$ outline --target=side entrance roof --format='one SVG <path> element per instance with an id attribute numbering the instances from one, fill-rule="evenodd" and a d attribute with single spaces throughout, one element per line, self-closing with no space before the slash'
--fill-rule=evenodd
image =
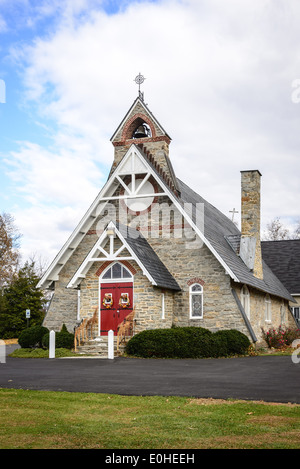
<path id="1" fill-rule="evenodd" d="M 142 270 L 148 279 L 154 286 L 166 289 L 177 291 L 181 290 L 178 284 L 174 278 L 149 244 L 146 239 L 142 236 L 140 232 L 134 229 L 111 221 L 107 226 L 84 260 L 81 264 L 68 284 L 67 288 L 77 288 L 80 283 L 87 273 L 94 262 L 99 262 L 125 260 L 135 260 Z M 109 244 L 114 242 L 114 237 L 117 237 L 121 243 L 121 247 L 116 251 L 112 248 L 105 249 L 106 242 Z"/>

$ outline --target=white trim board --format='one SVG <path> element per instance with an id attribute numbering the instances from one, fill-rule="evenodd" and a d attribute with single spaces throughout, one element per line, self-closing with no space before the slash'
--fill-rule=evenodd
<path id="1" fill-rule="evenodd" d="M 117 228 L 115 224 L 111 221 L 106 228 L 102 234 L 94 245 L 85 259 L 79 267 L 68 284 L 66 288 L 76 288 L 80 282 L 85 276 L 93 262 L 97 262 L 131 260 L 135 260 L 141 269 L 143 273 L 154 286 L 158 285 L 140 260 L 136 255 L 129 245 L 126 240 Z M 122 242 L 122 246 L 114 253 L 112 248 L 108 254 L 104 249 L 102 249 L 101 244 L 109 238 L 110 238 L 110 249 L 112 247 L 113 235 L 109 235 L 107 232 L 113 229 L 115 234 L 120 240 Z M 126 248 L 130 254 L 130 256 L 123 257 L 119 257 L 116 255 Z M 97 251 L 101 251 L 104 257 L 94 257 Z"/>

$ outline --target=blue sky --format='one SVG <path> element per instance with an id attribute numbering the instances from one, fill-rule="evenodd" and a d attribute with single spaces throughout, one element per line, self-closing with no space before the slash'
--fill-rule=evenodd
<path id="1" fill-rule="evenodd" d="M 113 149 L 109 140 L 137 95 L 134 78 L 140 71 L 146 78 L 144 85 L 145 99 L 151 110 L 172 138 L 170 156 L 178 176 L 228 216 L 233 207 L 240 209 L 240 170 L 259 169 L 262 174 L 262 219 L 263 227 L 276 216 L 292 229 L 300 217 L 299 204 L 300 186 L 299 181 L 300 103 L 292 100 L 293 84 L 300 76 L 299 30 L 300 8 L 298 0 L 162 0 L 158 1 L 44 0 L 0 0 L 0 78 L 6 85 L 6 103 L 0 103 L 0 212 L 10 212 L 23 235 L 22 248 L 24 259 L 35 253 L 50 261 L 67 239 L 104 183 L 113 160 Z"/>

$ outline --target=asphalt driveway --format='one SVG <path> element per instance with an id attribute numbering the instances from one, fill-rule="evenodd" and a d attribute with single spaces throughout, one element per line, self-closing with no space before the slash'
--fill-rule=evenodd
<path id="1" fill-rule="evenodd" d="M 25 359 L 6 357 L 6 363 L 0 363 L 0 388 L 8 388 L 38 390 L 105 393 L 128 395 L 134 395 L 191 396 L 200 398 L 210 398 L 260 400 L 269 402 L 296 403 L 300 404 L 300 365 L 292 362 L 291 357 L 285 356 L 250 357 L 223 359 L 184 360 L 117 358 L 113 360 L 94 358 L 49 359 Z"/>

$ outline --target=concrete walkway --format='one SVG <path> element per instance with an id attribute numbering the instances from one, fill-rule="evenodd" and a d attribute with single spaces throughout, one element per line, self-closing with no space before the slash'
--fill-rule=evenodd
<path id="1" fill-rule="evenodd" d="M 292 362 L 291 357 L 286 356 L 274 357 L 250 357 L 223 359 L 186 360 L 117 358 L 113 360 L 93 358 L 53 359 L 22 359 L 7 357 L 5 365 L 0 363 L 0 387 L 5 388 L 78 392 L 108 393 L 126 395 L 162 395 L 189 396 L 207 398 L 262 400 L 270 402 L 295 403 L 300 404 L 300 365 Z"/>

